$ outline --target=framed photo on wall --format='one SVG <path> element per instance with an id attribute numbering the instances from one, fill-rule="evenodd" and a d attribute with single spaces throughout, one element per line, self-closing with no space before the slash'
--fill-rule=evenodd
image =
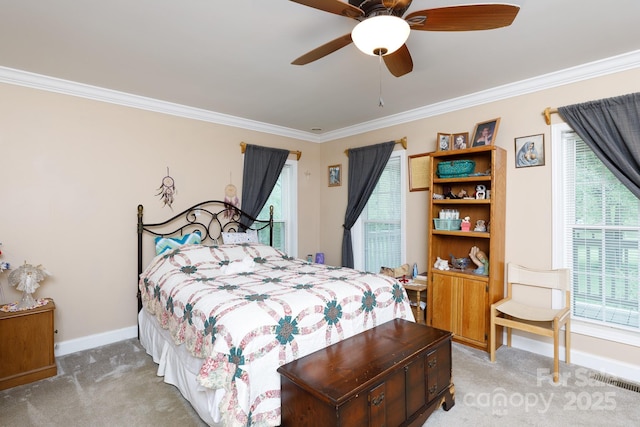
<path id="1" fill-rule="evenodd" d="M 451 149 L 451 139 L 452 135 L 447 133 L 438 133 L 437 136 L 437 151 L 447 151 Z"/>
<path id="2" fill-rule="evenodd" d="M 341 164 L 337 164 L 339 165 L 334 165 L 328 166 L 328 185 L 329 187 L 340 186 L 341 184 L 342 179 L 341 170 Z"/>
<path id="3" fill-rule="evenodd" d="M 469 144 L 469 134 L 470 133 L 467 132 L 463 133 L 459 133 L 453 134 L 452 138 L 453 142 L 453 149 L 456 150 L 464 149 L 468 148 Z"/>
<path id="4" fill-rule="evenodd" d="M 534 135 L 515 138 L 515 162 L 516 168 L 530 167 L 535 166 L 543 166 L 545 163 L 544 134 L 537 134 L 539 135 Z"/>
<path id="5" fill-rule="evenodd" d="M 489 145 L 493 145 L 497 134 L 500 118 L 497 118 L 492 120 L 476 124 L 476 125 L 470 147 L 473 147 Z"/>

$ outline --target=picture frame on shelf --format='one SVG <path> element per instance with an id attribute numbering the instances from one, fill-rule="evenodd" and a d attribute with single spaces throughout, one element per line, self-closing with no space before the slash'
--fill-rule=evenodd
<path id="1" fill-rule="evenodd" d="M 328 166 L 328 186 L 331 187 L 341 186 L 342 176 L 341 163 L 336 165 L 332 165 Z"/>
<path id="2" fill-rule="evenodd" d="M 429 186 L 431 171 L 431 159 L 430 152 L 408 156 L 409 184 L 409 188 L 410 192 L 417 191 L 424 191 L 429 190 Z"/>
<path id="3" fill-rule="evenodd" d="M 469 147 L 476 147 L 480 146 L 493 145 L 497 134 L 500 121 L 500 118 L 496 118 L 488 121 L 477 123 L 473 134 L 473 138 L 470 142 Z"/>
<path id="4" fill-rule="evenodd" d="M 459 133 L 453 134 L 452 138 L 453 144 L 453 149 L 456 150 L 465 149 L 469 147 L 469 135 L 468 131 L 463 133 Z"/>
<path id="5" fill-rule="evenodd" d="M 544 134 L 537 134 L 528 136 L 518 137 L 514 139 L 515 147 L 515 164 L 516 168 L 521 168 L 539 166 L 545 166 L 545 160 Z"/>
<path id="6" fill-rule="evenodd" d="M 448 133 L 438 133 L 437 136 L 437 151 L 447 151 L 451 150 L 451 147 L 452 135 Z"/>

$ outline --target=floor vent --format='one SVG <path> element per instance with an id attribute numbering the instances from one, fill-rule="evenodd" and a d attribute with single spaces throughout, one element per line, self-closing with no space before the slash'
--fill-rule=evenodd
<path id="1" fill-rule="evenodd" d="M 611 385 L 638 393 L 640 393 L 640 385 L 634 383 L 598 373 L 593 373 L 589 376 L 593 379 L 600 382 Z"/>

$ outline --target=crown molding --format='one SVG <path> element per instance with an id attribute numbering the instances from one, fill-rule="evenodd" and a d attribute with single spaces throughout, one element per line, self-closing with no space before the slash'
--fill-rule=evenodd
<path id="1" fill-rule="evenodd" d="M 309 135 L 315 135 L 293 129 L 234 116 L 155 99 L 89 85 L 0 66 L 0 82 L 89 99 L 150 111 L 157 112 L 197 120 L 235 127 L 299 139 L 309 140 Z"/>
<path id="2" fill-rule="evenodd" d="M 497 101 L 586 80 L 597 77 L 616 73 L 640 67 L 640 49 L 631 52 L 554 72 L 463 96 L 428 105 L 412 110 L 329 132 L 323 133 L 321 142 L 329 141 L 418 120 Z"/>
<path id="3" fill-rule="evenodd" d="M 631 52 L 528 79 L 508 84 L 396 114 L 321 134 L 316 134 L 220 113 L 98 87 L 4 67 L 0 67 L 0 82 L 90 99 L 135 108 L 203 121 L 318 143 L 327 142 L 334 140 L 443 114 L 471 107 L 577 82 L 640 67 L 640 49 Z"/>

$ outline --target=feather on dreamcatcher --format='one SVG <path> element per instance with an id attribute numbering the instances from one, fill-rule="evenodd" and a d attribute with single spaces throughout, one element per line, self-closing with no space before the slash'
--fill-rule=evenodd
<path id="1" fill-rule="evenodd" d="M 158 188 L 159 192 L 155 195 L 160 196 L 163 206 L 169 206 L 172 210 L 172 205 L 176 192 L 174 179 L 169 175 L 169 169 L 167 166 L 167 174 L 162 180 L 162 185 Z"/>

